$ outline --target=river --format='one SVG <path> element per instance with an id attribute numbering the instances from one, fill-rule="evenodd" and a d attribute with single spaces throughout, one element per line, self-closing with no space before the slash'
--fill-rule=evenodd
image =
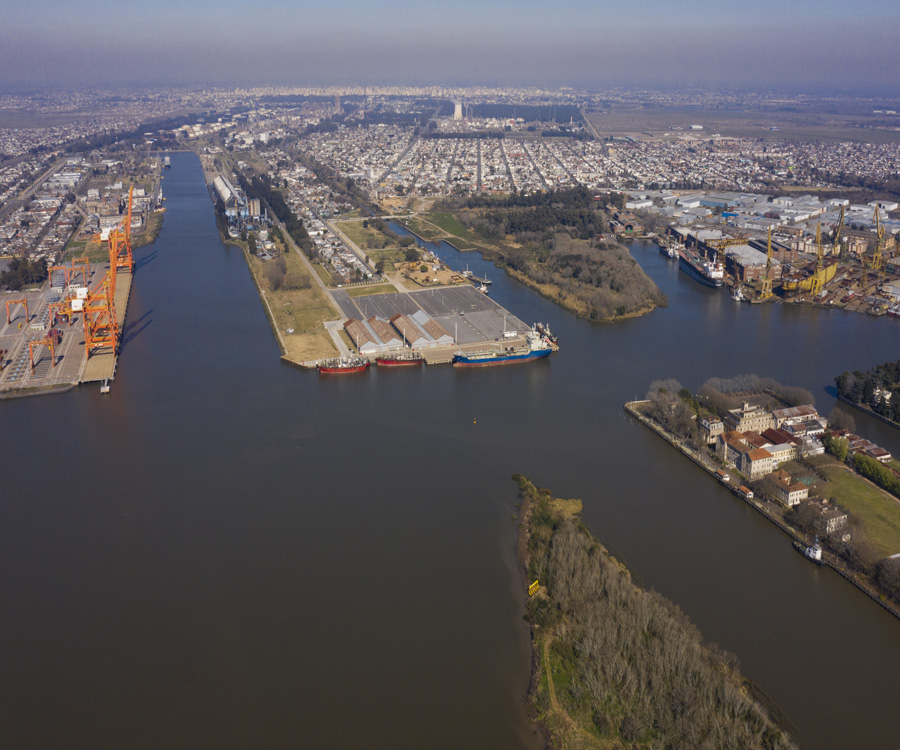
<path id="1" fill-rule="evenodd" d="M 611 326 L 579 321 L 472 254 L 438 250 L 448 263 L 492 278 L 491 296 L 524 321 L 546 320 L 560 337 L 561 352 L 529 366 L 459 372 L 446 367 L 328 379 L 284 367 L 241 254 L 219 241 L 199 162 L 193 154 L 175 154 L 165 181 L 168 211 L 157 243 L 140 251 L 119 370 L 110 397 L 86 388 L 55 397 L 0 402 L 0 596 L 0 725 L 5 747 L 194 747 L 538 748 L 540 743 L 524 712 L 530 652 L 515 558 L 515 471 L 560 495 L 583 497 L 585 522 L 640 579 L 680 604 L 710 640 L 737 654 L 744 670 L 785 710 L 805 748 L 888 747 L 900 732 L 900 624 L 829 570 L 818 570 L 795 553 L 788 539 L 647 430 L 623 416 L 622 405 L 659 377 L 674 377 L 693 389 L 708 377 L 754 372 L 811 389 L 825 414 L 834 400 L 826 391 L 836 373 L 897 358 L 898 321 L 774 305 L 750 307 L 692 282 L 649 245 L 635 244 L 631 251 L 671 300 L 667 308 Z M 857 414 L 858 430 L 898 453 L 900 432 Z"/>

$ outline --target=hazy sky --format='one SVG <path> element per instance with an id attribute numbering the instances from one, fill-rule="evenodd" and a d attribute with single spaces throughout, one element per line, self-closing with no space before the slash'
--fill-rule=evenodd
<path id="1" fill-rule="evenodd" d="M 645 0 L 627 4 L 602 0 L 461 0 L 457 2 L 332 0 L 316 2 L 273 0 L 260 4 L 231 0 L 157 0 L 150 2 L 87 0 L 6 0 L 0 10 L 0 85 L 158 83 L 264 84 L 269 83 L 465 83 L 559 85 L 623 84 L 838 88 L 900 95 L 900 3 L 883 0 L 823 1 L 760 0 L 736 3 L 729 0 Z"/>

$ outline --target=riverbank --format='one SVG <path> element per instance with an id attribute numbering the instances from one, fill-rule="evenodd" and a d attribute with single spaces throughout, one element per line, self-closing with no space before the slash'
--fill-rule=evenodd
<path id="1" fill-rule="evenodd" d="M 618 277 L 616 285 L 628 286 L 627 276 L 634 273 L 634 259 L 623 245 L 608 246 L 628 257 L 628 264 L 619 263 L 622 259 L 602 254 L 597 256 L 584 274 L 582 269 L 565 278 L 543 266 L 541 270 L 554 276 L 550 281 L 540 281 L 522 269 L 531 267 L 527 260 L 516 265 L 506 260 L 509 251 L 520 254 L 524 252 L 522 245 L 504 247 L 477 236 L 451 214 L 428 214 L 396 220 L 399 224 L 422 242 L 446 242 L 461 252 L 476 251 L 510 276 L 535 291 L 548 300 L 581 318 L 603 323 L 612 323 L 645 315 L 667 303 L 657 288 L 655 297 L 661 299 L 661 303 L 654 301 L 654 295 L 648 295 L 644 304 L 635 307 L 630 297 L 611 301 L 608 297 L 617 293 L 612 292 L 612 277 Z M 594 275 L 610 281 L 609 289 L 575 281 L 576 277 L 590 278 Z M 592 248 L 585 246 L 574 247 L 570 257 L 585 260 L 591 253 Z M 641 270 L 640 275 L 652 286 L 652 282 Z M 603 309 L 615 310 L 614 314 L 603 314 Z M 597 265 L 600 260 L 609 265 Z"/>
<path id="2" fill-rule="evenodd" d="M 727 488 L 735 496 L 776 526 L 795 542 L 805 546 L 808 542 L 805 534 L 795 528 L 784 519 L 781 508 L 753 497 L 748 497 L 741 491 L 739 486 L 724 482 L 716 472 L 721 467 L 709 463 L 699 454 L 687 446 L 674 435 L 642 413 L 639 407 L 648 401 L 635 401 L 624 404 L 625 411 L 678 450 L 718 482 Z M 900 606 L 885 598 L 881 591 L 875 586 L 859 571 L 855 570 L 827 550 L 823 550 L 823 564 L 834 571 L 895 617 L 900 619 Z"/>
<path id="3" fill-rule="evenodd" d="M 900 429 L 900 424 L 876 412 L 872 409 L 864 404 L 852 400 L 839 394 L 837 395 L 838 400 L 878 420 L 887 424 L 896 429 Z"/>
<path id="4" fill-rule="evenodd" d="M 626 566 L 611 556 L 580 520 L 582 501 L 555 499 L 548 490 L 536 488 L 527 478 L 516 475 L 521 497 L 518 544 L 532 638 L 532 674 L 529 691 L 529 708 L 553 748 L 611 748 L 637 744 L 664 747 L 692 747 L 791 748 L 787 721 L 758 687 L 741 675 L 731 656 L 703 642 L 693 623 L 672 603 L 657 593 L 636 587 Z"/>

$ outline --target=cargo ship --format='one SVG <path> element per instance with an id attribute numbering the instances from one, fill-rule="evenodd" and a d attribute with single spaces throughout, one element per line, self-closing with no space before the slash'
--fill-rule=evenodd
<path id="1" fill-rule="evenodd" d="M 350 374 L 364 372 L 370 365 L 369 360 L 363 357 L 355 356 L 350 357 L 326 359 L 317 364 L 317 368 L 320 374 Z"/>
<path id="2" fill-rule="evenodd" d="M 376 364 L 380 367 L 394 367 L 413 366 L 418 365 L 425 361 L 421 353 L 409 351 L 410 352 L 400 352 L 383 355 L 376 357 Z"/>
<path id="3" fill-rule="evenodd" d="M 679 251 L 679 267 L 698 282 L 707 286 L 718 288 L 724 284 L 724 269 L 721 263 L 708 261 L 696 255 L 686 248 L 682 247 Z"/>
<path id="4" fill-rule="evenodd" d="M 454 357 L 452 363 L 454 367 L 476 367 L 513 364 L 545 358 L 553 351 L 553 347 L 549 341 L 536 330 L 532 329 L 526 335 L 526 343 L 519 347 L 509 347 L 502 349 L 468 353 L 457 353 Z"/>

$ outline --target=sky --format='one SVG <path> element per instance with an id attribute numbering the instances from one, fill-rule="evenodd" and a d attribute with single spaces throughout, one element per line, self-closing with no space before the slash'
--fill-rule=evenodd
<path id="1" fill-rule="evenodd" d="M 0 87 L 174 84 L 258 85 L 273 84 L 467 84 L 557 86 L 709 86 L 760 89 L 803 89 L 900 95 L 900 3 L 885 1 L 733 0 L 646 0 L 630 3 L 601 0 L 460 0 L 456 2 L 363 0 L 269 0 L 262 4 L 231 0 L 157 0 L 151 3 L 129 0 L 5 0 L 0 11 Z"/>

